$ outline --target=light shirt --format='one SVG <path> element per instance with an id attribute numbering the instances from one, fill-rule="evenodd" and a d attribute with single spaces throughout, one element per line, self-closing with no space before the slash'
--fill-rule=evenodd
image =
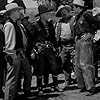
<path id="1" fill-rule="evenodd" d="M 71 37 L 71 31 L 70 24 L 68 23 L 63 23 L 59 22 L 61 23 L 58 22 L 56 25 L 55 31 L 56 33 L 55 38 L 56 36 L 57 41 L 59 41 L 59 36 L 61 40 L 69 40 Z"/>
<path id="2" fill-rule="evenodd" d="M 5 52 L 9 53 L 7 54 L 12 54 L 14 49 L 15 49 L 16 39 L 15 30 L 14 25 L 10 22 L 6 22 L 3 29 L 4 30 L 5 40 L 5 45 L 4 49 L 5 47 Z M 10 51 L 12 52 L 9 52 Z"/>
<path id="3" fill-rule="evenodd" d="M 69 23 L 65 24 L 67 23 L 62 23 L 61 26 L 61 33 L 60 38 L 63 39 L 68 39 L 68 41 L 71 37 L 71 33 L 70 24 Z"/>

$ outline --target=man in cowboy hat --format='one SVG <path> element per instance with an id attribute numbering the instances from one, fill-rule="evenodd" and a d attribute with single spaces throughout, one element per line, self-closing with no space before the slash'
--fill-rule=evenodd
<path id="1" fill-rule="evenodd" d="M 57 22 L 55 30 L 56 32 L 56 36 L 59 47 L 61 51 L 59 51 L 61 56 L 62 62 L 62 68 L 65 75 L 65 81 L 66 85 L 65 88 L 68 84 L 69 83 L 70 85 L 71 81 L 71 71 L 72 63 L 70 61 L 71 57 L 70 52 L 74 42 L 74 39 L 72 33 L 72 28 L 74 21 L 74 17 L 70 15 L 71 9 L 72 8 L 68 5 L 60 5 L 58 8 L 57 13 L 56 11 L 56 15 L 57 17 L 61 17 L 61 18 L 59 22 Z"/>
<path id="2" fill-rule="evenodd" d="M 56 90 L 57 82 L 56 72 L 57 68 L 56 58 L 54 52 L 54 51 L 51 46 L 51 48 L 46 47 L 43 51 L 40 51 L 39 56 L 39 63 L 38 67 L 37 71 L 38 69 L 37 80 L 37 84 L 41 91 L 41 87 L 43 91 L 46 88 L 42 88 L 42 76 L 44 76 L 44 86 L 47 87 L 48 87 L 48 77 L 49 73 L 52 73 L 53 75 L 53 85 Z M 39 16 L 41 18 L 35 23 L 34 27 L 35 25 L 35 35 L 36 33 L 35 43 L 42 43 L 44 44 L 49 42 L 56 48 L 57 46 L 55 36 L 55 31 L 53 25 L 51 21 L 48 21 L 49 17 L 49 12 L 52 10 L 48 10 L 48 8 L 46 6 L 42 5 L 41 4 L 38 8 L 39 13 L 35 16 Z"/>
<path id="3" fill-rule="evenodd" d="M 21 51 L 23 47 L 23 36 L 20 29 L 17 24 L 17 20 L 20 19 L 21 19 L 22 15 L 23 16 L 21 12 L 19 11 L 22 10 L 23 10 L 23 8 L 19 6 L 15 3 L 10 3 L 5 6 L 6 10 L 5 15 L 6 16 L 9 18 L 6 21 L 6 23 L 4 25 L 5 43 L 5 48 L 4 52 L 8 53 L 7 54 L 6 58 L 7 60 L 7 73 L 5 85 L 5 93 L 4 100 L 14 100 L 16 97 L 17 91 L 18 93 L 17 88 L 18 90 L 17 86 L 20 68 L 20 57 L 22 56 L 20 56 L 22 53 L 22 51 Z M 26 87 L 24 88 L 28 91 L 27 92 L 25 95 L 26 95 L 26 97 L 29 92 L 31 83 L 27 84 L 24 84 L 26 85 L 24 86 L 28 85 L 27 90 Z M 30 78 L 31 74 L 30 76 L 31 72 L 30 74 L 29 72 L 28 77 L 29 75 L 28 80 L 30 80 L 26 82 L 30 82 L 29 81 L 31 82 L 31 76 Z"/>
<path id="4" fill-rule="evenodd" d="M 75 73 L 77 78 L 77 82 L 80 89 L 81 88 L 80 92 L 88 91 L 90 93 L 87 95 L 93 95 L 95 92 L 95 85 L 94 81 L 95 75 L 94 73 L 95 69 L 93 63 L 93 52 L 92 47 L 93 35 L 94 35 L 96 30 L 98 29 L 98 25 L 96 24 L 100 23 L 100 21 L 99 16 L 95 15 L 94 14 L 92 11 L 93 10 L 89 10 L 83 11 L 84 6 L 82 2 L 85 2 L 81 0 L 74 0 L 73 5 L 74 3 L 74 9 L 76 13 L 77 11 L 76 18 L 76 22 L 74 27 L 75 41 L 76 39 L 75 51 L 76 55 L 75 56 Z M 80 2 L 77 2 L 78 1 Z"/>
<path id="5" fill-rule="evenodd" d="M 74 12 L 76 15 L 80 13 L 80 12 L 84 12 L 85 9 L 86 11 L 87 6 L 84 6 L 85 2 L 86 1 L 80 0 L 73 0 L 73 8 Z"/>

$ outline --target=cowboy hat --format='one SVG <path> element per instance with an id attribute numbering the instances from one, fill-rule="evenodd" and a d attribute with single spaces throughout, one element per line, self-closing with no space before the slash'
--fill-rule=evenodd
<path id="1" fill-rule="evenodd" d="M 43 13 L 49 12 L 53 10 L 52 9 L 48 9 L 45 5 L 39 5 L 38 7 L 38 11 L 39 13 L 35 15 L 35 17 L 39 16 Z"/>
<path id="2" fill-rule="evenodd" d="M 10 3 L 5 6 L 6 11 L 5 14 L 7 14 L 12 11 L 15 10 L 22 10 L 24 8 L 17 5 L 19 4 L 15 3 Z"/>
<path id="3" fill-rule="evenodd" d="M 84 6 L 85 2 L 86 1 L 80 0 L 73 0 L 73 5 L 76 5 L 82 7 L 86 7 L 88 6 Z"/>
<path id="4" fill-rule="evenodd" d="M 61 17 L 60 12 L 64 9 L 66 9 L 69 13 L 71 11 L 71 7 L 68 5 L 60 5 L 58 8 L 57 12 L 56 10 L 56 15 L 57 17 Z"/>

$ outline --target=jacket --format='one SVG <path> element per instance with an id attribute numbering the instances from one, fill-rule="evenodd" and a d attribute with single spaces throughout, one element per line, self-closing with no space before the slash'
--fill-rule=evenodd
<path id="1" fill-rule="evenodd" d="M 55 32 L 52 21 L 48 21 L 47 23 L 48 27 L 48 29 L 46 29 L 41 21 L 42 20 L 38 20 L 34 25 L 35 29 L 34 33 L 35 31 L 34 35 L 35 33 L 35 37 L 34 40 L 35 38 L 34 42 L 37 43 L 35 42 L 45 43 L 43 42 L 47 41 L 51 42 L 54 46 L 56 49 L 57 45 L 57 44 L 55 36 Z"/>
<path id="2" fill-rule="evenodd" d="M 81 16 L 76 23 L 74 27 L 74 31 L 75 35 L 79 37 L 79 38 L 83 35 L 85 34 L 83 33 L 89 33 L 94 34 L 97 29 L 98 29 L 98 25 L 96 25 L 100 23 L 100 20 L 97 19 L 95 15 L 94 17 L 92 14 L 92 11 L 88 10 L 84 12 Z"/>

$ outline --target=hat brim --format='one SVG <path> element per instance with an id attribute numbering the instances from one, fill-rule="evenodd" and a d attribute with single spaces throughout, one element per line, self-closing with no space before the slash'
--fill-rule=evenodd
<path id="1" fill-rule="evenodd" d="M 24 8 L 22 7 L 18 6 L 20 7 L 16 7 L 6 11 L 4 14 L 6 15 L 10 13 L 11 11 L 16 10 L 22 10 Z"/>
<path id="2" fill-rule="evenodd" d="M 37 14 L 34 16 L 37 17 L 44 13 L 49 12 L 51 12 L 53 10 L 52 9 L 48 10 Z"/>
<path id="3" fill-rule="evenodd" d="M 88 8 L 88 6 L 84 6 L 72 3 L 74 4 L 71 5 L 74 5 L 85 8 Z"/>
<path id="4" fill-rule="evenodd" d="M 71 7 L 65 7 L 67 6 L 64 7 L 60 9 L 56 12 L 56 17 L 61 17 L 60 11 L 61 12 L 64 8 L 65 9 L 69 12 L 71 11 Z"/>
<path id="5" fill-rule="evenodd" d="M 21 19 L 23 21 L 25 19 L 27 19 L 28 21 L 29 17 L 30 16 L 27 16 Z"/>

